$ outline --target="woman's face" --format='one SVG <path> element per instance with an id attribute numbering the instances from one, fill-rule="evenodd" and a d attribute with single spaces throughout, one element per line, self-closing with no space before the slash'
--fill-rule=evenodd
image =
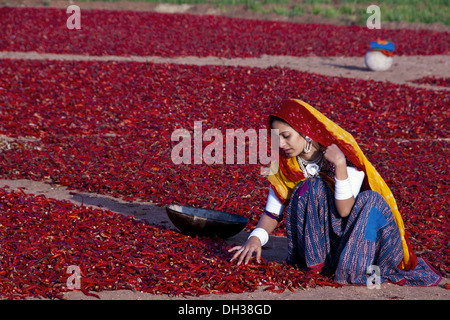
<path id="1" fill-rule="evenodd" d="M 287 124 L 281 121 L 275 120 L 272 124 L 272 129 L 279 129 L 279 137 L 280 147 L 285 153 L 287 157 L 296 157 L 302 153 L 306 143 L 306 141 L 297 131 Z"/>

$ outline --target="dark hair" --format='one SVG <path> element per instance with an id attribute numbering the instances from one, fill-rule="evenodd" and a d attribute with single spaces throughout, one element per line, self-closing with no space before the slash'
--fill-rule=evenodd
<path id="1" fill-rule="evenodd" d="M 279 121 L 291 127 L 296 131 L 303 137 L 305 137 L 305 135 L 299 132 L 294 128 L 287 122 L 283 119 L 279 117 L 271 115 L 269 116 L 270 126 L 272 127 L 274 121 Z"/>
<path id="2" fill-rule="evenodd" d="M 270 125 L 271 127 L 274 121 L 279 121 L 284 123 L 288 125 L 289 125 L 285 120 L 281 118 L 276 116 L 270 115 L 269 119 Z"/>

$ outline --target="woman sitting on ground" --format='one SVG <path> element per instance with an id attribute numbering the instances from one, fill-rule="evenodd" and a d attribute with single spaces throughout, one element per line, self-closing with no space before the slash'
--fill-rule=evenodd
<path id="1" fill-rule="evenodd" d="M 272 173 L 267 177 L 271 184 L 266 208 L 256 227 L 244 245 L 231 248 L 230 252 L 236 251 L 231 260 L 237 259 L 238 264 L 247 263 L 255 252 L 258 263 L 261 256 L 261 247 L 268 241 L 269 235 L 281 220 L 285 211 L 288 245 L 288 264 L 334 276 L 335 281 L 342 284 L 366 284 L 371 266 L 375 265 L 380 271 L 381 282 L 389 281 L 394 283 L 426 286 L 437 285 L 442 278 L 425 260 L 416 257 L 406 236 L 402 219 L 393 196 L 385 182 L 366 158 L 351 135 L 306 103 L 300 100 L 291 99 L 283 102 L 269 117 L 269 127 L 279 130 L 280 152 L 279 161 L 272 164 Z"/>

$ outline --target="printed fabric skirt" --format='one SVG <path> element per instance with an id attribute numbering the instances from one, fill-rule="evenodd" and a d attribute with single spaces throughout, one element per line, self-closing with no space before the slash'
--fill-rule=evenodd
<path id="1" fill-rule="evenodd" d="M 441 277 L 423 258 L 417 258 L 417 265 L 414 270 L 404 271 L 398 268 L 403 256 L 403 252 L 399 230 L 394 220 L 393 214 L 382 196 L 374 191 L 364 191 L 357 196 L 355 204 L 349 216 L 345 218 L 340 217 L 334 203 L 334 196 L 331 190 L 319 176 L 307 180 L 297 186 L 294 192 L 286 212 L 286 221 L 288 244 L 288 252 L 287 263 L 334 276 L 335 281 L 342 284 L 357 284 L 366 285 L 368 278 L 373 275 L 368 268 L 373 265 L 372 269 L 379 277 L 380 283 L 387 281 L 403 285 L 433 286 L 440 282 Z"/>

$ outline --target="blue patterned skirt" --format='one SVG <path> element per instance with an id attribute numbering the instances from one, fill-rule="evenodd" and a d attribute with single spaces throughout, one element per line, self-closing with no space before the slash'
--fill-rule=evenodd
<path id="1" fill-rule="evenodd" d="M 418 258 L 418 262 L 414 270 L 404 271 L 398 268 L 403 258 L 403 251 L 399 229 L 396 224 L 392 212 L 382 196 L 374 191 L 364 191 L 357 196 L 355 204 L 349 216 L 345 218 L 340 217 L 335 206 L 333 192 L 319 176 L 307 180 L 297 186 L 294 192 L 286 212 L 286 221 L 288 244 L 288 252 L 287 263 L 300 267 L 322 272 L 329 275 L 333 275 L 336 282 L 343 284 L 358 284 L 365 285 L 372 272 L 367 273 L 370 266 L 376 266 L 380 281 L 409 285 L 430 286 L 437 285 L 442 278 L 423 258 Z"/>

